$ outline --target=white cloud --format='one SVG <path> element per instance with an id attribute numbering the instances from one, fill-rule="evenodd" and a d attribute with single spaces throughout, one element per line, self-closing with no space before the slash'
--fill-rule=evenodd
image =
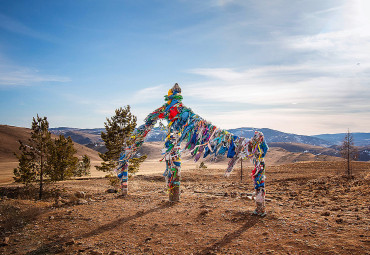
<path id="1" fill-rule="evenodd" d="M 205 111 L 203 117 L 223 128 L 228 128 L 244 126 L 269 127 L 291 132 L 298 132 L 306 134 L 320 133 L 322 129 L 329 127 L 333 130 L 340 131 L 344 126 L 363 131 L 370 125 L 370 119 L 363 116 L 370 116 L 370 93 L 368 81 L 370 74 L 370 66 L 353 64 L 345 65 L 341 64 L 325 67 L 307 64 L 301 65 L 287 66 L 268 66 L 240 71 L 236 71 L 232 69 L 210 69 L 197 69 L 191 72 L 208 77 L 207 81 L 184 85 L 183 92 L 184 97 L 191 100 L 195 105 L 199 103 L 213 105 L 213 112 Z M 343 123 L 336 127 L 333 123 Z"/>
<path id="2" fill-rule="evenodd" d="M 46 82 L 68 82 L 71 80 L 67 77 L 55 75 L 43 74 L 38 70 L 36 69 L 19 66 L 0 64 L 0 85 L 8 85 L 12 86 L 17 85 L 32 85 L 37 83 Z"/>

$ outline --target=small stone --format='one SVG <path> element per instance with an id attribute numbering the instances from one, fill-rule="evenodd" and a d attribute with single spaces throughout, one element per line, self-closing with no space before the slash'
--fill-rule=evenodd
<path id="1" fill-rule="evenodd" d="M 109 189 L 105 191 L 108 193 L 115 193 L 119 192 L 115 189 Z"/>
<path id="2" fill-rule="evenodd" d="M 83 199 L 79 199 L 77 203 L 80 204 L 86 204 L 89 202 L 87 200 Z"/>
<path id="3" fill-rule="evenodd" d="M 321 212 L 321 216 L 330 216 L 330 212 L 327 211 L 322 213 Z"/>
<path id="4" fill-rule="evenodd" d="M 330 211 L 339 211 L 340 209 L 340 207 L 336 206 L 332 207 L 331 206 Z"/>
<path id="5" fill-rule="evenodd" d="M 92 252 L 91 250 L 89 254 L 94 255 L 103 255 L 103 253 L 99 251 L 95 250 L 92 250 Z"/>
<path id="6" fill-rule="evenodd" d="M 144 247 L 144 252 L 150 252 L 151 250 L 151 248 L 147 247 L 145 249 Z"/>
<path id="7" fill-rule="evenodd" d="M 63 202 L 59 200 L 57 200 L 53 205 L 54 207 L 58 207 L 58 208 L 63 206 Z"/>
<path id="8" fill-rule="evenodd" d="M 3 240 L 3 241 L 0 246 L 5 246 L 9 245 L 9 241 L 10 241 L 9 237 L 5 237 Z"/>
<path id="9" fill-rule="evenodd" d="M 336 220 L 336 221 L 339 225 L 339 223 L 343 223 L 343 219 L 341 218 L 337 219 Z"/>
<path id="10" fill-rule="evenodd" d="M 49 216 L 49 220 L 54 220 L 54 216 Z"/>
<path id="11" fill-rule="evenodd" d="M 114 251 L 110 251 L 109 254 L 109 255 L 113 255 L 120 254 L 120 252 L 116 250 L 112 250 Z"/>
<path id="12" fill-rule="evenodd" d="M 294 233 L 298 233 L 298 230 L 296 229 L 293 230 Z"/>
<path id="13" fill-rule="evenodd" d="M 72 239 L 64 244 L 68 245 L 72 245 L 75 244 L 75 240 L 73 239 Z"/>
<path id="14" fill-rule="evenodd" d="M 146 238 L 145 241 L 146 243 L 150 241 L 152 238 L 150 237 Z"/>
<path id="15" fill-rule="evenodd" d="M 75 191 L 75 196 L 78 198 L 85 198 L 86 195 L 85 192 L 81 191 L 77 191 L 76 193 Z"/>

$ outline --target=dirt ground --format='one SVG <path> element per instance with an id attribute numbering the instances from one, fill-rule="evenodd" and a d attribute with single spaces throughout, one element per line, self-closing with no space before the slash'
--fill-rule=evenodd
<path id="1" fill-rule="evenodd" d="M 0 248 L 0 254 L 370 254 L 369 228 L 370 224 L 370 163 L 356 162 L 354 169 L 354 179 L 348 179 L 341 176 L 343 162 L 304 162 L 284 165 L 267 167 L 266 173 L 267 209 L 268 215 L 263 218 L 251 215 L 255 204 L 246 196 L 253 191 L 252 181 L 245 170 L 243 183 L 240 182 L 240 172 L 237 168 L 229 179 L 223 177 L 223 169 L 186 170 L 182 172 L 181 199 L 180 203 L 169 203 L 163 178 L 160 174 L 137 175 L 129 180 L 129 195 L 123 198 L 118 194 L 105 192 L 110 188 L 106 179 L 98 179 L 67 181 L 47 186 L 44 202 L 26 198 L 35 197 L 34 190 L 25 191 L 15 185 L 6 185 L 0 186 L 1 237 L 3 241 Z"/>

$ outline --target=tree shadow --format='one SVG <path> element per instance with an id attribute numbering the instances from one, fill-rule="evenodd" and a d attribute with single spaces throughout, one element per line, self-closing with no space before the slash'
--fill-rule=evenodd
<path id="1" fill-rule="evenodd" d="M 102 233 L 113 229 L 124 223 L 144 216 L 148 214 L 156 212 L 163 209 L 168 208 L 174 205 L 174 203 L 168 202 L 166 202 L 166 203 L 158 207 L 150 209 L 146 211 L 140 211 L 133 215 L 128 217 L 120 218 L 114 221 L 99 227 L 96 229 L 82 235 L 80 238 L 88 238 L 92 236 L 97 235 Z"/>
<path id="2" fill-rule="evenodd" d="M 251 216 L 245 217 L 245 224 L 243 224 L 240 228 L 235 231 L 231 233 L 226 234 L 222 239 L 212 245 L 208 247 L 207 247 L 198 253 L 196 254 L 202 255 L 209 254 L 213 254 L 222 247 L 230 243 L 235 239 L 242 235 L 243 233 L 256 224 L 261 221 L 261 218 L 255 216 L 249 215 Z"/>
<path id="3" fill-rule="evenodd" d="M 166 203 L 157 207 L 150 209 L 146 211 L 140 211 L 133 215 L 125 217 L 120 218 L 116 220 L 101 226 L 95 229 L 80 236 L 76 237 L 69 237 L 61 238 L 53 242 L 43 245 L 37 249 L 33 251 L 26 253 L 30 255 L 45 254 L 54 254 L 59 253 L 64 251 L 63 244 L 70 242 L 74 239 L 78 240 L 79 239 L 88 238 L 106 232 L 115 228 L 125 223 L 139 218 L 152 213 L 159 211 L 163 209 L 168 208 L 175 204 L 167 201 Z"/>

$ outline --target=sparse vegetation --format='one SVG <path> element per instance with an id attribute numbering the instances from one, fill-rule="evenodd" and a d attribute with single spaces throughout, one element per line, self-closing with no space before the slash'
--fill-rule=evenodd
<path id="1" fill-rule="evenodd" d="M 345 159 L 346 163 L 346 172 L 348 177 L 352 176 L 353 173 L 351 163 L 352 160 L 357 160 L 358 156 L 358 151 L 357 147 L 354 146 L 354 141 L 353 136 L 350 132 L 349 129 L 342 143 L 340 151 L 341 152 L 341 156 Z"/>
<path id="2" fill-rule="evenodd" d="M 76 172 L 75 171 L 75 176 L 81 177 L 82 176 L 86 175 L 90 175 L 90 171 L 91 163 L 90 159 L 87 155 L 83 155 L 82 159 L 83 160 L 79 162 L 79 165 Z"/>
<path id="3" fill-rule="evenodd" d="M 39 199 L 42 198 L 43 193 L 44 177 L 49 181 L 59 181 L 64 180 L 73 176 L 80 176 L 83 174 L 87 173 L 90 167 L 90 159 L 85 155 L 81 164 L 76 156 L 73 155 L 77 152 L 70 137 L 66 138 L 61 134 L 57 139 L 53 140 L 49 131 L 49 124 L 46 117 L 41 118 L 37 114 L 37 118 L 33 118 L 32 126 L 31 137 L 26 144 L 19 140 L 20 145 L 19 149 L 21 153 L 17 156 L 19 163 L 18 167 L 14 169 L 14 177 L 15 181 L 28 185 L 36 181 L 39 185 Z"/>

